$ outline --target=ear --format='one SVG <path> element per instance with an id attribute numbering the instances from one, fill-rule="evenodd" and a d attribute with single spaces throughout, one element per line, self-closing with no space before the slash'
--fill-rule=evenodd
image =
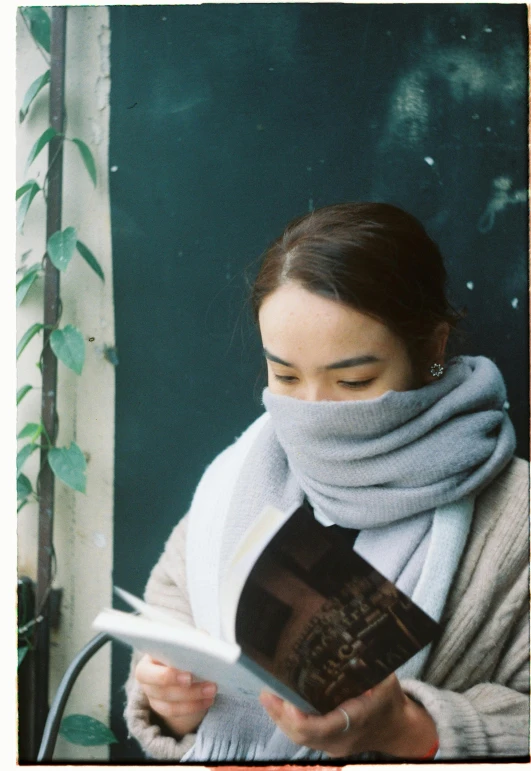
<path id="1" fill-rule="evenodd" d="M 450 331 L 450 325 L 446 322 L 441 322 L 435 329 L 433 337 L 433 345 L 432 349 L 433 353 L 433 362 L 443 364 L 444 360 L 447 343 Z"/>
<path id="2" fill-rule="evenodd" d="M 429 352 L 427 371 L 422 373 L 422 380 L 423 384 L 430 384 L 435 378 L 430 374 L 429 369 L 433 363 L 437 363 L 444 365 L 445 352 L 450 331 L 450 325 L 446 322 L 442 322 L 435 327 L 431 342 L 427 349 Z"/>

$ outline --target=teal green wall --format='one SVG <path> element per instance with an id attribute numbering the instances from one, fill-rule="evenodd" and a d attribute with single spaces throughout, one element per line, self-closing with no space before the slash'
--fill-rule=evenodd
<path id="1" fill-rule="evenodd" d="M 117 369 L 114 582 L 139 594 L 170 530 L 187 508 L 204 466 L 259 414 L 262 384 L 259 345 L 246 309 L 246 270 L 253 276 L 258 255 L 291 218 L 318 206 L 345 200 L 385 200 L 410 210 L 424 222 L 447 256 L 453 300 L 469 309 L 463 352 L 494 357 L 507 378 L 511 414 L 518 428 L 520 455 L 527 455 L 527 206 L 517 193 L 527 188 L 526 128 L 526 6 L 496 4 L 210 4 L 191 6 L 111 6 L 111 108 L 110 165 L 116 328 L 119 362 Z M 140 757 L 133 742 L 126 742 L 120 719 L 127 655 L 116 647 L 113 661 L 114 729 L 124 740 L 112 749 L 115 760 Z"/>

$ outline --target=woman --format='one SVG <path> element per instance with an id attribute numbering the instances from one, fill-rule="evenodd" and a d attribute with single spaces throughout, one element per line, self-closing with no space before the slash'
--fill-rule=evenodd
<path id="1" fill-rule="evenodd" d="M 443 625 L 441 639 L 370 691 L 323 716 L 307 715 L 275 696 L 263 693 L 259 703 L 217 696 L 215 683 L 193 683 L 191 674 L 164 666 L 147 656 L 135 656 L 128 684 L 127 724 L 151 758 L 199 761 L 282 761 L 391 756 L 402 759 L 522 756 L 528 755 L 528 578 L 528 463 L 513 457 L 516 438 L 503 404 L 507 394 L 497 366 L 484 357 L 445 358 L 448 337 L 459 320 L 443 293 L 446 276 L 439 250 L 415 218 L 388 204 L 360 203 L 326 207 L 294 221 L 268 249 L 252 293 L 268 371 L 268 386 L 262 398 L 267 411 L 210 465 L 203 476 L 188 513 L 175 528 L 148 582 L 145 599 L 214 634 L 219 634 L 217 591 L 221 574 L 242 532 L 268 502 L 286 511 L 306 498 L 319 522 L 359 530 L 354 548 Z"/>

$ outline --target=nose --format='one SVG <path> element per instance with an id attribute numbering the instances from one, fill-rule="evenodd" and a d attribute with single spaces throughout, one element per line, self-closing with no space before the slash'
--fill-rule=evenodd
<path id="1" fill-rule="evenodd" d="M 329 390 L 325 385 L 317 384 L 308 384 L 301 388 L 297 396 L 302 400 L 311 402 L 328 401 L 333 400 L 333 397 Z"/>

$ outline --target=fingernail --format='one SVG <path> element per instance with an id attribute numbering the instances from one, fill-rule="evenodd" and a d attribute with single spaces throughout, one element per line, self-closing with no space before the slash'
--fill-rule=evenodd
<path id="1" fill-rule="evenodd" d="M 192 677 L 191 673 L 181 673 L 177 676 L 177 680 L 180 685 L 185 686 L 190 686 L 192 683 Z"/>
<path id="2" fill-rule="evenodd" d="M 203 696 L 208 697 L 210 698 L 214 696 L 216 692 L 216 686 L 213 684 L 210 684 L 203 686 L 201 690 Z"/>

